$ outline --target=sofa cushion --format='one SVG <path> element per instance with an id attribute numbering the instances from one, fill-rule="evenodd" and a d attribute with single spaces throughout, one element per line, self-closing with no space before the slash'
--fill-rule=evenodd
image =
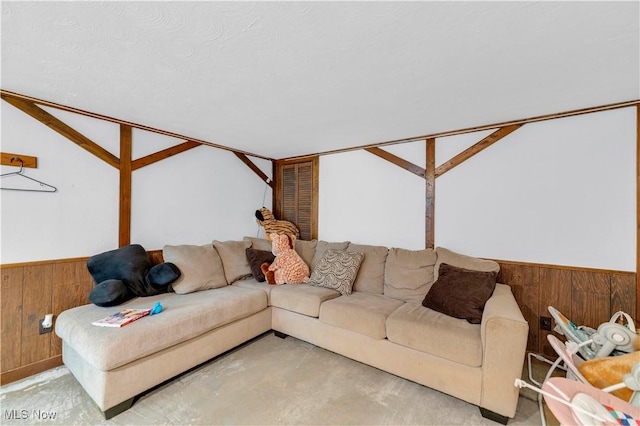
<path id="1" fill-rule="evenodd" d="M 349 296 L 342 296 L 325 302 L 321 304 L 319 319 L 324 323 L 363 334 L 375 339 L 384 339 L 386 336 L 386 320 L 389 315 L 405 302 L 399 300 L 376 294 L 372 294 L 361 292 L 355 292 Z"/>
<path id="2" fill-rule="evenodd" d="M 295 250 L 309 267 L 311 270 L 311 266 L 314 256 L 318 241 L 316 240 L 296 240 L 295 245 Z"/>
<path id="3" fill-rule="evenodd" d="M 442 247 L 438 247 L 434 250 L 436 251 L 437 259 L 434 272 L 434 279 L 437 281 L 440 264 L 445 263 L 459 268 L 487 272 L 493 272 L 491 271 L 499 272 L 500 268 L 499 264 L 495 261 L 473 257 L 454 252 Z"/>
<path id="4" fill-rule="evenodd" d="M 61 313 L 56 321 L 56 334 L 85 360 L 99 370 L 108 371 L 154 353 L 201 335 L 211 330 L 250 316 L 267 308 L 267 297 L 263 291 L 255 290 L 233 286 L 225 286 L 221 288 L 183 295 L 166 294 L 144 298 L 133 299 L 120 306 L 109 308 L 103 308 L 93 305 L 86 305 L 70 309 Z M 121 328 L 97 327 L 90 323 L 126 308 L 150 308 L 157 300 L 165 307 L 161 314 L 145 317 Z"/>
<path id="5" fill-rule="evenodd" d="M 250 247 L 251 243 L 247 241 L 220 241 L 214 240 L 213 245 L 221 258 L 226 279 L 229 284 L 252 275 L 252 272 L 246 256 L 246 249 Z"/>
<path id="6" fill-rule="evenodd" d="M 256 281 L 260 282 L 264 282 L 266 279 L 262 271 L 261 266 L 264 263 L 271 263 L 274 261 L 275 257 L 271 251 L 259 250 L 251 248 L 246 248 L 246 256 L 253 276 Z"/>
<path id="7" fill-rule="evenodd" d="M 317 243 L 312 261 L 310 265 L 310 270 L 312 273 L 317 264 L 323 256 L 326 250 L 331 249 L 339 251 L 343 251 L 347 249 L 349 242 L 329 242 L 320 240 Z"/>
<path id="8" fill-rule="evenodd" d="M 340 293 L 335 290 L 320 287 L 310 286 L 306 284 L 287 284 L 276 286 L 271 292 L 271 306 L 280 308 L 313 317 L 319 317 L 320 305 L 324 302 L 339 297 Z"/>
<path id="9" fill-rule="evenodd" d="M 267 296 L 267 302 L 270 307 L 271 305 L 271 290 L 278 286 L 272 285 L 267 284 L 269 283 L 263 282 L 259 282 L 252 277 L 245 279 L 236 281 L 233 285 L 238 287 L 252 289 L 256 289 L 264 292 Z"/>
<path id="10" fill-rule="evenodd" d="M 327 288 L 339 291 L 343 295 L 350 295 L 352 292 L 352 287 L 358 272 L 361 263 L 364 257 L 362 253 L 351 252 L 328 249 L 317 263 L 315 268 L 310 277 L 309 285 Z"/>
<path id="11" fill-rule="evenodd" d="M 182 294 L 226 286 L 228 284 L 225 277 L 222 262 L 218 253 L 211 244 L 201 246 L 193 245 L 176 245 L 178 246 L 166 245 L 163 248 L 163 257 L 166 262 L 170 262 L 176 265 L 181 272 L 181 276 L 172 284 L 173 289 L 175 293 Z"/>
<path id="12" fill-rule="evenodd" d="M 464 320 L 454 318 L 424 307 L 419 303 L 410 302 L 401 306 L 388 316 L 386 323 L 386 330 L 388 341 L 436 356 L 473 367 L 479 367 L 482 363 L 481 325 L 471 324 Z"/>
<path id="13" fill-rule="evenodd" d="M 354 291 L 371 293 L 376 294 L 383 294 L 384 286 L 384 277 L 385 265 L 389 249 L 382 246 L 362 245 L 350 243 L 347 249 L 350 252 L 357 252 L 365 254 L 353 286 Z"/>
<path id="14" fill-rule="evenodd" d="M 251 248 L 259 250 L 271 251 L 272 247 L 271 242 L 263 238 L 245 236 L 243 239 L 245 241 L 249 241 L 251 244 Z"/>
<path id="15" fill-rule="evenodd" d="M 415 250 L 409 250 L 398 248 L 390 248 L 388 254 L 385 269 L 384 295 L 406 301 L 413 301 L 421 303 L 434 281 L 434 268 L 436 261 L 436 254 L 433 249 Z"/>
<path id="16" fill-rule="evenodd" d="M 493 271 L 489 272 L 474 271 L 449 265 L 441 262 L 438 277 L 421 304 L 426 307 L 450 316 L 456 318 L 464 319 L 473 324 L 480 324 L 485 303 L 491 297 L 496 285 L 497 272 Z"/>

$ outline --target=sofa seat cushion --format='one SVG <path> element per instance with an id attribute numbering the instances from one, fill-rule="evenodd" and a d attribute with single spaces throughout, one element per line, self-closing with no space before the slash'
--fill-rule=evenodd
<path id="1" fill-rule="evenodd" d="M 479 367 L 482 363 L 482 349 L 480 324 L 471 324 L 463 319 L 457 319 L 424 307 L 420 303 L 410 302 L 401 306 L 388 316 L 386 323 L 386 331 L 388 340 L 394 343 L 449 360 L 473 367 Z"/>
<path id="2" fill-rule="evenodd" d="M 340 293 L 338 291 L 321 287 L 312 286 L 305 284 L 286 284 L 277 286 L 271 291 L 271 306 L 280 308 L 294 312 L 317 318 L 319 316 L 320 306 L 323 302 L 339 297 Z"/>
<path id="3" fill-rule="evenodd" d="M 321 305 L 319 318 L 321 322 L 331 325 L 363 334 L 375 339 L 384 339 L 386 336 L 386 320 L 389 315 L 404 303 L 399 300 L 379 295 L 360 292 L 355 292 L 350 295 L 336 298 L 325 302 Z"/>
<path id="4" fill-rule="evenodd" d="M 108 371 L 193 338 L 219 327 L 250 316 L 267 308 L 267 297 L 264 291 L 231 286 L 181 295 L 171 293 L 149 297 L 133 299 L 121 305 L 109 308 L 103 308 L 93 305 L 86 305 L 70 309 L 61 313 L 56 322 L 56 334 L 85 360 L 99 370 Z M 126 308 L 151 308 L 157 300 L 162 303 L 164 309 L 160 314 L 142 318 L 121 328 L 99 327 L 90 323 Z"/>
<path id="5" fill-rule="evenodd" d="M 236 281 L 233 285 L 243 288 L 256 289 L 264 292 L 267 296 L 268 306 L 271 306 L 271 291 L 278 286 L 270 285 L 266 282 L 259 282 L 253 278 L 248 278 L 242 280 Z"/>

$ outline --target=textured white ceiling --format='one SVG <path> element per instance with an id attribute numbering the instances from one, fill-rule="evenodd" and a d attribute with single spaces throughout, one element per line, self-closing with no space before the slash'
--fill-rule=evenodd
<path id="1" fill-rule="evenodd" d="M 1 88 L 274 158 L 280 158 L 385 141 L 630 100 L 640 98 L 639 2 L 100 2 L 2 2 Z"/>

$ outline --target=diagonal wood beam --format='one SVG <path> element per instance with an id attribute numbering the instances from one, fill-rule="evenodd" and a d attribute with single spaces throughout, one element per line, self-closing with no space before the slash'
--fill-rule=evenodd
<path id="1" fill-rule="evenodd" d="M 162 160 L 191 149 L 202 145 L 201 143 L 192 141 L 186 141 L 186 142 L 157 152 L 138 159 L 132 162 L 132 170 L 136 170 L 146 166 Z"/>
<path id="2" fill-rule="evenodd" d="M 438 177 L 465 161 L 498 141 L 522 126 L 522 124 L 515 124 L 513 125 L 503 127 L 497 130 L 459 154 L 436 168 L 435 175 Z"/>
<path id="3" fill-rule="evenodd" d="M 272 188 L 274 188 L 274 184 L 272 180 L 249 159 L 245 154 L 238 152 L 233 153 L 244 163 L 257 175 L 266 183 Z"/>
<path id="4" fill-rule="evenodd" d="M 408 171 L 417 175 L 423 178 L 425 177 L 425 169 L 422 168 L 387 151 L 381 149 L 377 147 L 373 147 L 369 148 L 365 148 L 365 150 L 396 165 L 403 168 Z"/>
<path id="5" fill-rule="evenodd" d="M 50 128 L 78 145 L 114 167 L 119 169 L 119 159 L 115 156 L 88 138 L 47 112 L 36 105 L 32 102 L 25 101 L 11 96 L 2 95 L 2 99 Z"/>

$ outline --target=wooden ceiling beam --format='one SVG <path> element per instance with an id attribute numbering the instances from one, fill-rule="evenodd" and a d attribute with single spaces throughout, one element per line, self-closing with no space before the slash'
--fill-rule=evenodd
<path id="1" fill-rule="evenodd" d="M 509 126 L 503 127 L 495 131 L 486 137 L 436 168 L 435 175 L 438 177 L 485 149 L 497 142 L 523 125 L 521 124 L 515 124 Z"/>
<path id="2" fill-rule="evenodd" d="M 132 171 L 133 171 L 154 163 L 191 149 L 202 145 L 201 143 L 192 141 L 187 141 L 185 142 L 174 146 L 140 158 L 132 162 Z"/>
<path id="3" fill-rule="evenodd" d="M 175 133 L 123 120 L 108 116 L 99 114 L 36 98 L 1 89 L 0 93 L 3 99 L 9 98 L 21 100 L 38 105 L 44 106 L 69 112 L 121 125 L 127 125 L 137 129 L 176 138 L 200 143 L 201 144 L 228 151 L 242 153 L 254 157 L 269 160 L 273 160 L 272 158 L 236 149 L 206 141 L 188 137 Z"/>
<path id="4" fill-rule="evenodd" d="M 317 156 L 329 155 L 360 150 L 375 147 L 380 147 L 422 141 L 429 138 L 440 138 L 486 130 L 505 127 L 517 124 L 523 125 L 524 124 L 586 114 L 597 112 L 629 107 L 640 105 L 639 99 L 617 103 L 562 112 L 496 123 L 471 127 L 450 131 L 446 131 L 406 138 L 391 140 L 363 145 L 312 153 L 278 159 L 278 161 L 296 161 Z"/>
<path id="5" fill-rule="evenodd" d="M 258 176 L 266 183 L 272 188 L 274 188 L 274 183 L 272 179 L 271 179 L 248 158 L 245 154 L 234 151 L 234 154 Z"/>
<path id="6" fill-rule="evenodd" d="M 377 147 L 373 147 L 369 148 L 365 148 L 365 150 L 373 154 L 398 166 L 420 177 L 425 178 L 425 169 L 414 164 L 389 152 L 384 150 Z"/>
<path id="7" fill-rule="evenodd" d="M 78 145 L 82 148 L 116 168 L 119 168 L 119 159 L 115 156 L 91 140 L 52 115 L 39 107 L 32 102 L 27 101 L 11 96 L 6 96 L 3 92 L 2 99 L 45 125 Z"/>

